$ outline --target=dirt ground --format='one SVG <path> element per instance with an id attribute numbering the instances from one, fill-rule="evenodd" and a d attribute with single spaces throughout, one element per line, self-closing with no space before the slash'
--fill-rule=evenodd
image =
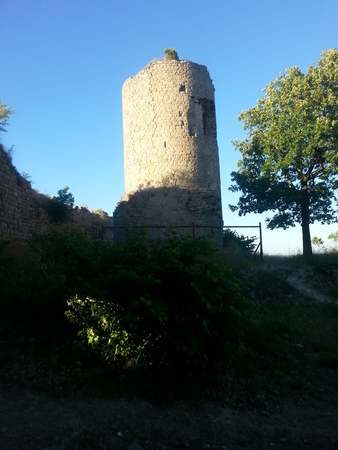
<path id="1" fill-rule="evenodd" d="M 205 403 L 197 407 L 186 402 L 175 402 L 169 405 L 163 406 L 148 402 L 119 398 L 110 399 L 95 397 L 86 392 L 78 392 L 72 395 L 62 396 L 48 395 L 38 391 L 13 385 L 2 385 L 0 389 L 1 396 L 0 417 L 1 423 L 0 448 L 4 450 L 25 449 L 141 449 L 178 449 L 182 448 L 201 449 L 269 449 L 273 448 L 292 449 L 338 449 L 337 411 L 328 405 L 320 402 L 295 405 L 293 401 L 286 399 L 273 403 L 267 402 L 262 409 L 219 406 L 213 403 Z"/>
<path id="2" fill-rule="evenodd" d="M 116 386 L 100 369 L 83 361 L 80 350 L 67 365 L 52 353 L 36 354 L 36 341 L 32 338 L 12 343 L 0 341 L 0 450 L 118 449 L 139 450 L 203 449 L 207 450 L 256 449 L 281 449 L 338 450 L 338 404 L 337 397 L 338 371 L 324 368 L 315 376 L 321 380 L 309 395 L 289 396 L 284 392 L 261 392 L 259 401 L 249 402 L 239 380 L 231 380 L 231 373 L 224 373 L 219 379 L 219 384 L 205 390 L 200 397 L 191 399 L 178 395 L 164 401 L 155 394 L 143 398 L 128 390 L 119 392 Z M 162 384 L 163 392 L 175 390 L 175 380 L 172 386 Z M 295 283 L 303 277 L 293 275 L 289 282 Z M 317 292 L 313 292 L 320 302 L 326 300 Z M 297 283 L 302 290 L 302 282 Z M 138 383 L 146 382 L 141 378 Z"/>

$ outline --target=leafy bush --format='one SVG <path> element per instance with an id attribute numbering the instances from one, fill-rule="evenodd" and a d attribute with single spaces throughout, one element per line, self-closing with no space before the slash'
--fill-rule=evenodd
<path id="1" fill-rule="evenodd" d="M 54 197 L 47 199 L 46 210 L 52 222 L 59 222 L 65 220 L 69 215 L 69 210 L 64 204 L 57 202 L 57 201 Z"/>
<path id="2" fill-rule="evenodd" d="M 39 258 L 41 269 L 51 275 L 60 286 L 59 290 L 62 294 L 64 298 L 77 294 L 82 295 L 101 295 L 100 284 L 101 274 L 104 274 L 106 261 L 103 256 L 106 251 L 110 250 L 111 244 L 85 236 L 77 229 L 66 229 L 61 231 L 53 230 L 47 235 L 35 235 L 31 245 L 35 253 Z"/>
<path id="3" fill-rule="evenodd" d="M 69 191 L 69 187 L 65 186 L 64 188 L 59 190 L 57 197 L 47 197 L 40 195 L 37 197 L 40 204 L 46 211 L 50 218 L 54 222 L 58 222 L 66 220 L 69 216 L 74 208 L 74 204 L 75 200 L 73 196 Z"/>
<path id="4" fill-rule="evenodd" d="M 64 314 L 67 308 L 66 299 L 72 294 L 85 292 L 96 296 L 95 283 L 95 278 L 100 268 L 97 261 L 100 257 L 100 243 L 84 238 L 80 232 L 66 230 L 61 232 L 53 231 L 46 235 L 35 235 L 29 243 L 7 243 L 0 255 L 0 325 L 11 330 L 15 330 L 23 334 L 36 335 L 45 331 L 52 332 L 57 336 L 61 336 L 65 328 L 69 329 L 69 323 Z M 94 286 L 91 291 L 90 286 Z"/>
<path id="5" fill-rule="evenodd" d="M 133 236 L 125 243 L 119 243 L 112 246 L 109 253 L 109 260 L 102 265 L 101 277 L 97 277 L 96 282 L 101 285 L 101 296 L 75 295 L 68 300 L 69 309 L 67 313 L 68 318 L 80 328 L 79 334 L 86 339 L 91 346 L 109 361 L 123 358 L 143 364 L 171 368 L 183 365 L 204 370 L 233 345 L 237 345 L 243 333 L 243 322 L 242 317 L 244 305 L 239 281 L 224 265 L 208 262 L 208 256 L 217 250 L 214 241 L 204 238 L 194 239 L 172 235 L 165 240 L 155 243 L 148 242 L 139 236 Z"/>
<path id="6" fill-rule="evenodd" d="M 30 336 L 59 328 L 61 323 L 68 325 L 63 318 L 66 305 L 64 294 L 64 285 L 61 279 L 56 278 L 54 270 L 48 270 L 42 263 L 38 256 L 27 243 L 17 243 L 8 243 L 0 256 L 0 324 L 2 328 L 12 332 L 16 331 Z"/>
<path id="7" fill-rule="evenodd" d="M 241 341 L 244 330 L 244 319 L 246 304 L 241 283 L 224 264 L 212 262 L 218 247 L 214 240 L 205 238 L 192 239 L 188 237 L 179 237 L 172 232 L 165 240 L 150 243 L 141 235 L 130 236 L 127 241 L 114 244 L 85 237 L 78 231 L 52 231 L 48 236 L 36 235 L 29 244 L 17 249 L 6 247 L 0 256 L 0 264 L 3 269 L 0 275 L 1 296 L 0 303 L 1 322 L 6 323 L 8 327 L 32 336 L 44 330 L 62 336 L 67 325 L 73 324 L 73 334 L 77 333 L 109 363 L 115 360 L 135 362 L 147 366 L 153 366 L 173 369 L 182 365 L 204 371 Z"/>
<path id="8" fill-rule="evenodd" d="M 170 60 L 179 60 L 178 54 L 174 48 L 165 48 L 164 50 L 165 56 L 166 54 L 165 59 Z"/>
<path id="9" fill-rule="evenodd" d="M 227 248 L 232 247 L 237 247 L 243 251 L 248 253 L 252 253 L 254 251 L 255 247 L 255 243 L 256 237 L 246 237 L 228 229 L 225 229 L 223 233 L 223 247 Z"/>

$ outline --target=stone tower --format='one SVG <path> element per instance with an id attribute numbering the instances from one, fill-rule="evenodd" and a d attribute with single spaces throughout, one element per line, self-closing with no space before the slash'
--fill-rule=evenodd
<path id="1" fill-rule="evenodd" d="M 193 226 L 195 235 L 207 234 L 212 228 L 220 232 L 223 224 L 222 218 L 219 162 L 216 127 L 214 88 L 206 67 L 188 61 L 168 60 L 153 61 L 135 76 L 130 78 L 124 83 L 122 91 L 124 148 L 125 182 L 126 193 L 113 214 L 114 226 L 137 226 L 142 227 L 155 226 L 164 227 L 171 225 L 178 227 L 192 227 L 182 229 L 184 233 L 191 232 Z M 152 230 L 151 236 L 158 236 L 160 229 Z"/>

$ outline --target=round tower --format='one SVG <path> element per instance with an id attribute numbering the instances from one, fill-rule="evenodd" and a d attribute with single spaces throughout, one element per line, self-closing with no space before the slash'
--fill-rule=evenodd
<path id="1" fill-rule="evenodd" d="M 206 67 L 189 61 L 167 60 L 158 60 L 151 63 L 135 76 L 130 78 L 124 83 L 122 91 L 124 149 L 125 182 L 126 194 L 114 215 L 115 222 L 128 222 L 129 226 L 136 225 L 140 226 L 163 225 L 186 226 L 191 225 L 222 228 L 222 219 L 219 162 L 216 127 L 214 88 Z M 141 208 L 142 212 L 141 217 L 137 211 Z M 129 201 L 129 207 L 124 203 Z"/>

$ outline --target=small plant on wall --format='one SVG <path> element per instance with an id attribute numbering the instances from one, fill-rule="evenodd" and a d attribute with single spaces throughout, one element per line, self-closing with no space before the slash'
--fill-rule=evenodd
<path id="1" fill-rule="evenodd" d="M 165 48 L 164 50 L 165 56 L 166 54 L 165 59 L 170 60 L 179 60 L 178 54 L 174 48 Z"/>

